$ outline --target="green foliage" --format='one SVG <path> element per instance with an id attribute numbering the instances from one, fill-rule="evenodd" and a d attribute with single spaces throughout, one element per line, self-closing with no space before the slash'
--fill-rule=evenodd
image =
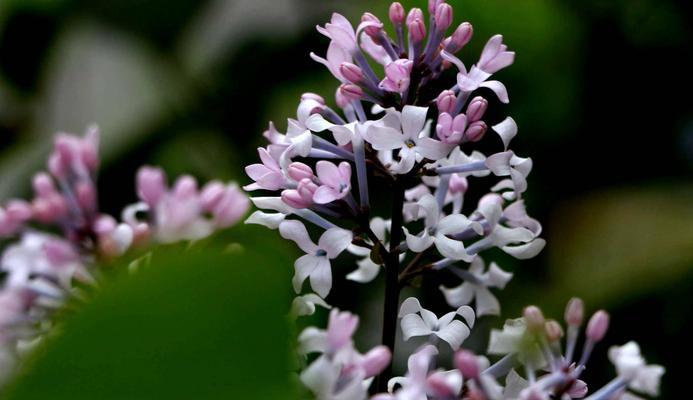
<path id="1" fill-rule="evenodd" d="M 288 257 L 284 246 L 253 228 L 239 227 L 239 232 L 231 235 L 242 237 L 242 245 L 220 246 L 209 243 L 196 245 L 186 250 L 175 247 L 157 248 L 151 256 L 151 264 L 142 267 L 134 274 L 118 274 L 79 312 L 67 320 L 61 333 L 49 341 L 27 365 L 22 375 L 3 398 L 12 399 L 50 398 L 55 399 L 229 399 L 234 398 L 273 399 L 294 397 L 295 388 L 289 379 L 289 325 L 285 316 L 289 302 Z"/>

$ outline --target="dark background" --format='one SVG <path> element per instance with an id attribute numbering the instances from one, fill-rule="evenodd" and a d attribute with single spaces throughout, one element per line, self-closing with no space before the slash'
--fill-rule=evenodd
<path id="1" fill-rule="evenodd" d="M 468 0 L 452 2 L 457 23 L 468 20 L 475 26 L 475 38 L 460 54 L 471 65 L 488 37 L 499 32 L 517 53 L 516 64 L 498 74 L 510 91 L 510 105 L 493 104 L 493 115 L 512 114 L 521 129 L 513 147 L 518 154 L 535 160 L 526 200 L 531 214 L 543 222 L 548 246 L 538 258 L 520 263 L 498 255 L 499 264 L 517 275 L 500 295 L 504 318 L 517 316 L 523 305 L 534 302 L 559 319 L 564 303 L 573 295 L 583 296 L 590 310 L 608 308 L 614 321 L 606 340 L 610 345 L 637 339 L 649 361 L 666 365 L 662 398 L 673 398 L 685 390 L 690 346 L 693 275 L 693 116 L 691 102 L 693 60 L 691 26 L 693 6 L 689 1 L 627 0 L 537 1 Z M 0 199 L 28 194 L 30 173 L 41 167 L 55 131 L 82 132 L 88 123 L 96 122 L 102 127 L 104 166 L 100 179 L 103 209 L 113 213 L 134 199 L 133 174 L 142 163 L 160 164 L 172 175 L 187 171 L 202 179 L 221 178 L 247 183 L 241 167 L 254 161 L 268 119 L 284 130 L 286 117 L 294 117 L 299 95 L 306 90 L 320 93 L 331 101 L 335 83 L 326 70 L 307 56 L 310 50 L 322 55 L 328 43 L 313 28 L 327 20 L 334 10 L 356 21 L 362 11 L 371 11 L 385 20 L 388 3 L 380 1 L 257 0 L 229 1 L 1 0 L 0 13 Z M 364 346 L 378 341 L 380 278 L 372 285 L 360 286 L 340 280 L 329 302 L 349 308 L 359 305 L 364 325 L 375 327 L 361 337 Z M 603 383 L 613 374 L 602 344 L 590 364 L 591 382 Z M 442 308 L 436 282 L 424 282 L 423 304 Z M 500 327 L 503 318 L 486 318 L 480 325 Z M 349 271 L 353 266 L 344 264 L 337 271 Z M 470 342 L 484 346 L 480 336 Z"/>

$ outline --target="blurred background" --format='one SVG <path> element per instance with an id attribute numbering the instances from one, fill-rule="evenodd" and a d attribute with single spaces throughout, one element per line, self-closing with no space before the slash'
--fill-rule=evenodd
<path id="1" fill-rule="evenodd" d="M 693 321 L 693 111 L 689 94 L 693 88 L 693 3 L 688 1 L 636 0 L 543 0 L 509 2 L 501 0 L 452 0 L 456 22 L 473 22 L 476 37 L 460 54 L 468 64 L 474 62 L 487 38 L 498 32 L 517 54 L 515 65 L 497 74 L 510 90 L 511 103 L 505 107 L 495 103 L 493 112 L 512 115 L 521 127 L 513 147 L 518 154 L 535 160 L 526 199 L 530 213 L 544 224 L 548 246 L 539 257 L 522 263 L 497 255 L 499 265 L 514 272 L 516 277 L 500 295 L 504 315 L 480 321 L 484 329 L 501 326 L 504 318 L 516 317 L 529 302 L 542 306 L 547 314 L 560 318 L 565 302 L 572 296 L 582 296 L 591 310 L 606 308 L 612 313 L 612 326 L 605 343 L 622 344 L 631 339 L 639 342 L 648 361 L 667 365 L 661 398 L 673 398 L 688 386 L 685 380 Z M 241 167 L 255 161 L 261 133 L 272 119 L 282 131 L 287 117 L 294 117 L 300 94 L 309 90 L 332 100 L 336 82 L 323 67 L 307 57 L 310 50 L 323 55 L 328 42 L 314 30 L 336 10 L 355 22 L 364 10 L 386 19 L 388 1 L 288 0 L 0 0 L 0 200 L 29 193 L 29 176 L 43 165 L 55 131 L 81 133 L 90 122 L 101 126 L 104 165 L 100 179 L 103 208 L 113 213 L 135 199 L 133 175 L 141 163 L 160 164 L 172 175 L 188 171 L 201 179 L 222 178 L 248 183 Z M 340 280 L 329 301 L 362 313 L 361 349 L 379 342 L 381 278 L 367 287 Z M 587 373 L 592 383 L 605 383 L 614 372 L 606 360 L 606 345 L 600 346 Z M 423 283 L 423 304 L 443 308 L 437 281 Z M 470 344 L 483 348 L 487 334 L 472 337 Z M 288 299 L 289 281 L 285 279 L 279 297 Z M 403 1 L 404 7 L 425 7 L 425 2 Z M 352 269 L 353 264 L 338 265 L 337 276 Z M 276 267 L 290 272 L 290 257 Z M 452 275 L 439 277 L 450 286 L 456 283 Z M 276 236 L 269 246 L 282 246 Z"/>

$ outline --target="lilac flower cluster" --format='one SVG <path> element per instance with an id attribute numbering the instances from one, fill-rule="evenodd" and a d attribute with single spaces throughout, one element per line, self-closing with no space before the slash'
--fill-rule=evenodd
<path id="1" fill-rule="evenodd" d="M 200 239 L 239 220 L 249 208 L 249 200 L 236 185 L 213 181 L 198 189 L 196 180 L 190 176 L 180 176 L 170 188 L 162 169 L 144 166 L 138 171 L 136 181 L 139 202 L 124 208 L 120 222 L 110 215 L 100 212 L 96 184 L 99 161 L 98 151 L 99 131 L 92 126 L 83 137 L 58 133 L 47 163 L 47 172 L 39 172 L 33 176 L 34 197 L 30 201 L 15 199 L 0 207 L 0 235 L 4 249 L 0 257 L 0 268 L 6 276 L 0 290 L 0 378 L 4 379 L 11 373 L 18 359 L 26 350 L 35 346 L 53 326 L 52 315 L 70 298 L 79 298 L 85 286 L 96 286 L 100 277 L 97 268 L 99 262 L 123 255 L 130 249 L 148 244 Z"/>
<path id="2" fill-rule="evenodd" d="M 300 354 L 320 353 L 300 374 L 301 381 L 320 399 L 365 399 L 369 391 L 390 392 L 373 397 L 379 399 L 516 399 L 583 398 L 587 393 L 587 385 L 578 380 L 594 344 L 602 338 L 609 318 L 603 312 L 596 313 L 587 328 L 587 340 L 580 362 L 572 363 L 582 306 L 572 301 L 568 318 L 567 354 L 560 354 L 561 327 L 554 321 L 546 322 L 537 307 L 528 307 L 523 318 L 508 322 L 502 332 L 493 332 L 488 353 L 507 355 L 493 365 L 465 350 L 456 353 L 457 370 L 445 371 L 433 368 L 441 341 L 457 352 L 480 316 L 500 314 L 500 307 L 491 289 L 502 289 L 513 276 L 491 261 L 487 269 L 482 254 L 496 248 L 518 259 L 532 258 L 544 248 L 541 224 L 527 214 L 522 197 L 532 165 L 531 159 L 518 156 L 508 148 L 518 129 L 510 116 L 494 124 L 486 118 L 490 104 L 510 102 L 505 85 L 490 76 L 513 63 L 515 55 L 497 34 L 487 41 L 477 62 L 469 68 L 454 55 L 470 41 L 473 32 L 471 23 L 462 23 L 448 36 L 453 19 L 453 8 L 442 0 L 428 0 L 428 19 L 420 8 L 407 11 L 395 1 L 388 11 L 394 37 L 390 37 L 378 17 L 366 12 L 355 29 L 346 18 L 336 13 L 318 31 L 330 40 L 325 57 L 311 53 L 340 83 L 335 93 L 336 111 L 318 94 L 305 93 L 299 102 L 296 119 L 289 119 L 286 133 L 279 132 L 272 123 L 264 134 L 269 144 L 258 149 L 260 162 L 245 168 L 253 182 L 244 189 L 264 193 L 250 199 L 259 209 L 245 221 L 278 230 L 281 236 L 296 243 L 305 254 L 295 261 L 293 316 L 313 314 L 317 306 L 331 308 L 326 300 L 333 283 L 332 261 L 346 251 L 360 258 L 346 279 L 368 284 L 383 270 L 385 283 L 382 344 L 363 355 L 355 349 L 351 336 L 359 320 L 352 314 L 332 309 L 326 332 L 310 327 L 299 336 Z M 592 394 L 589 399 L 627 398 L 626 387 L 654 395 L 662 368 L 645 366 L 636 346 L 630 344 L 610 352 L 620 374 L 618 379 Z M 411 297 L 400 303 L 399 290 L 417 277 L 446 269 L 463 280 L 458 287 L 441 286 L 441 293 L 454 310 L 439 317 Z M 404 341 L 423 336 L 429 341 L 409 358 L 407 375 L 392 379 L 391 364 L 398 318 Z M 481 185 L 495 177 L 495 183 L 472 205 L 467 198 L 470 185 Z M 374 199 L 390 198 L 390 214 L 378 214 Z M 475 143 L 482 141 L 496 142 L 497 151 L 484 154 Z M 317 244 L 312 240 L 305 221 L 321 232 Z M 524 365 L 525 379 L 512 369 Z M 550 371 L 538 379 L 537 372 Z M 505 386 L 496 380 L 505 376 Z M 491 129 L 497 136 L 485 135 Z"/>

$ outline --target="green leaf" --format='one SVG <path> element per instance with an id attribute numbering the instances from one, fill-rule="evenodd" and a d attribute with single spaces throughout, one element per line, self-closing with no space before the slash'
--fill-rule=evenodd
<path id="1" fill-rule="evenodd" d="M 42 398 L 79 400 L 84 399 L 260 399 L 295 398 L 295 388 L 289 380 L 289 325 L 285 316 L 290 301 L 288 256 L 282 244 L 266 238 L 273 236 L 252 228 L 242 227 L 243 246 L 196 245 L 186 250 L 175 247 L 160 248 L 153 252 L 150 265 L 142 267 L 133 275 L 119 274 L 98 293 L 84 309 L 65 321 L 63 333 L 45 343 L 3 399 L 27 399 Z"/>

